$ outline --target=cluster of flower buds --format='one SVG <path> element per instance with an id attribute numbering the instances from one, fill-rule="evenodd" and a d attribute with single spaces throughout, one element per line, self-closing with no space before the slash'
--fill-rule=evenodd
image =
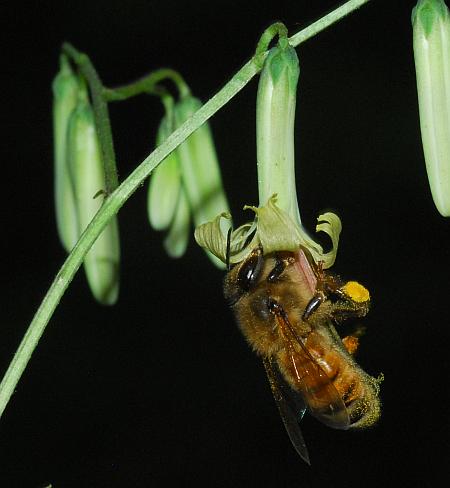
<path id="1" fill-rule="evenodd" d="M 75 75 L 66 58 L 62 55 L 60 71 L 55 78 L 53 84 L 54 101 L 53 110 L 54 115 L 55 189 L 55 207 L 59 237 L 66 251 L 70 252 L 84 230 L 102 205 L 105 188 L 105 177 L 100 146 L 95 125 L 93 112 L 84 81 Z M 117 219 L 114 217 L 98 238 L 86 256 L 84 266 L 90 288 L 95 298 L 102 304 L 115 304 L 119 290 L 119 272 L 120 250 Z"/>
<path id="2" fill-rule="evenodd" d="M 209 124 L 205 123 L 192 134 L 159 165 L 150 179 L 148 197 L 148 210 L 150 223 L 155 230 L 169 230 L 163 246 L 171 257 L 182 257 L 188 243 L 191 217 L 195 227 L 213 219 L 217 214 L 228 211 L 228 205 L 222 182 L 221 174 L 211 130 Z M 166 103 L 166 113 L 160 125 L 157 138 L 157 144 L 161 144 L 172 132 L 192 116 L 202 105 L 198 99 L 186 93 L 174 106 Z M 208 255 L 217 266 L 222 268 L 224 264 L 208 251 Z"/>
<path id="3" fill-rule="evenodd" d="M 434 202 L 439 212 L 446 217 L 450 217 L 450 16 L 449 11 L 443 0 L 419 0 L 412 13 L 413 37 L 413 43 L 416 72 L 422 142 L 428 177 Z"/>

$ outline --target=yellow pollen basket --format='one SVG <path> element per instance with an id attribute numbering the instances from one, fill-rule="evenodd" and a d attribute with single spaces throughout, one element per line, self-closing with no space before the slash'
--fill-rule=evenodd
<path id="1" fill-rule="evenodd" d="M 365 287 L 359 283 L 355 281 L 349 281 L 344 285 L 342 289 L 346 295 L 354 301 L 360 303 L 364 302 L 369 301 L 370 297 L 369 291 Z"/>

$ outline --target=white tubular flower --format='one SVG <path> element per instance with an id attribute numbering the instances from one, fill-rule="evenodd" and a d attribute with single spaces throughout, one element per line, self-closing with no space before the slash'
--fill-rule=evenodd
<path id="1" fill-rule="evenodd" d="M 311 238 L 301 224 L 295 181 L 294 127 L 297 85 L 299 70 L 297 54 L 285 39 L 280 39 L 279 44 L 270 51 L 266 59 L 261 75 L 258 89 L 256 114 L 258 177 L 260 207 L 245 206 L 255 212 L 256 218 L 253 224 L 246 224 L 232 232 L 229 239 L 223 229 L 225 225 L 220 225 L 222 219 L 228 219 L 230 214 L 222 213 L 213 221 L 197 227 L 195 237 L 199 245 L 208 249 L 223 262 L 236 263 L 242 260 L 257 246 L 261 246 L 265 255 L 277 251 L 294 251 L 304 247 L 317 262 L 321 261 L 324 269 L 332 266 L 335 260 L 341 225 L 340 219 L 334 214 L 327 213 L 320 216 L 317 231 L 323 231 L 330 235 L 334 248 L 326 254 L 320 245 Z"/>

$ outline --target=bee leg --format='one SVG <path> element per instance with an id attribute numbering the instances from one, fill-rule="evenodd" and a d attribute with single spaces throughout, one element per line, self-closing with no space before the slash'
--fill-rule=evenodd
<path id="1" fill-rule="evenodd" d="M 340 280 L 333 275 L 327 275 L 323 269 L 323 262 L 319 261 L 317 264 L 316 275 L 317 282 L 316 287 L 316 291 L 315 293 L 305 308 L 302 318 L 305 321 L 312 315 L 327 298 L 328 294 L 338 290 L 342 284 Z"/>
<path id="2" fill-rule="evenodd" d="M 362 317 L 368 313 L 370 304 L 370 295 L 367 289 L 359 283 L 354 281 L 350 281 L 335 290 L 334 289 L 334 294 L 338 299 L 333 308 L 333 313 L 337 319 L 341 318 Z"/>
<path id="3" fill-rule="evenodd" d="M 280 277 L 286 268 L 290 263 L 290 262 L 289 258 L 284 258 L 277 254 L 276 257 L 276 262 L 274 267 L 270 272 L 267 277 L 266 280 L 270 283 L 276 282 Z"/>
<path id="4" fill-rule="evenodd" d="M 350 335 L 343 338 L 342 341 L 346 350 L 352 355 L 355 353 L 359 345 L 359 341 L 358 337 L 351 335 Z"/>
<path id="5" fill-rule="evenodd" d="M 327 295 L 331 294 L 338 293 L 344 285 L 343 281 L 339 277 L 331 273 L 327 274 L 323 268 L 323 261 L 319 261 L 317 265 L 317 271 L 316 269 L 317 277 L 317 291 L 321 291 Z"/>
<path id="6" fill-rule="evenodd" d="M 370 301 L 359 302 L 352 300 L 345 296 L 341 296 L 343 297 L 333 304 L 332 311 L 333 318 L 339 322 L 348 318 L 359 318 L 364 317 L 368 313 L 369 309 Z"/>
<path id="7" fill-rule="evenodd" d="M 312 315 L 325 300 L 325 296 L 322 292 L 317 292 L 311 299 L 306 306 L 302 316 L 302 320 L 305 321 Z"/>

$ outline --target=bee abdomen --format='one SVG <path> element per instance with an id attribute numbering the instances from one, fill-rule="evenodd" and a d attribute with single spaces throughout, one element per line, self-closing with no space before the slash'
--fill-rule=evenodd
<path id="1" fill-rule="evenodd" d="M 347 410 L 350 421 L 350 428 L 364 428 L 374 424 L 378 419 L 380 415 L 380 402 L 378 396 L 378 386 L 375 380 L 364 372 L 351 358 L 347 358 L 346 354 L 336 349 L 331 349 L 328 353 L 324 355 L 317 360 L 339 394 Z M 321 351 L 315 350 L 314 355 Z"/>
<path id="2" fill-rule="evenodd" d="M 378 420 L 380 413 L 380 402 L 378 398 L 377 389 L 373 379 L 365 373 L 355 364 L 347 364 L 344 370 L 341 369 L 340 373 L 333 382 L 341 397 L 347 409 L 350 420 L 350 428 L 364 428 L 374 424 Z"/>

